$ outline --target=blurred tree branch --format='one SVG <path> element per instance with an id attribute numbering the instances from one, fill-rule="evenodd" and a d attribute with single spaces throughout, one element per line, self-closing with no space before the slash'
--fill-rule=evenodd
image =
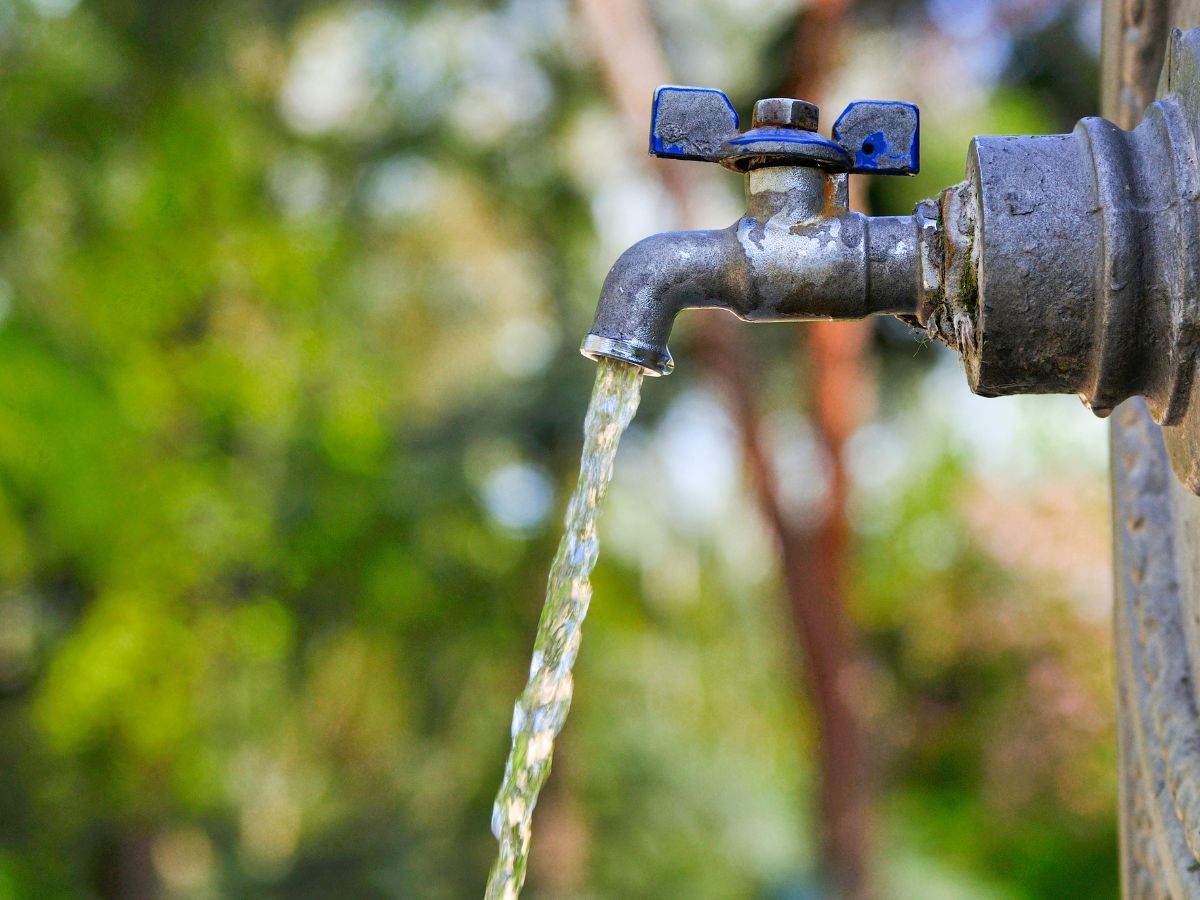
<path id="1" fill-rule="evenodd" d="M 801 563 L 789 579 L 794 621 L 807 658 L 822 725 L 821 809 L 825 857 L 832 883 L 844 897 L 872 897 L 871 861 L 873 772 L 865 751 L 858 697 L 863 687 L 859 673 L 857 634 L 847 615 L 846 577 L 851 563 L 848 505 L 850 485 L 845 458 L 846 443 L 868 412 L 873 379 L 863 356 L 870 333 L 869 322 L 811 322 L 797 334 L 799 342 L 807 349 L 807 376 L 799 380 L 808 390 L 814 433 L 828 463 L 829 493 L 823 517 L 797 541 L 801 544 L 792 557 Z M 814 0 L 797 15 L 791 46 L 790 95 L 822 104 L 830 76 L 840 65 L 843 31 L 851 0 Z M 852 207 L 866 213 L 865 177 L 851 179 Z"/>

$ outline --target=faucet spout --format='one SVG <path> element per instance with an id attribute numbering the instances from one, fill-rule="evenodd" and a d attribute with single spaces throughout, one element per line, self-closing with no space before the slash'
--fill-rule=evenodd
<path id="1" fill-rule="evenodd" d="M 675 365 L 666 344 L 678 312 L 688 308 L 745 306 L 747 301 L 747 263 L 734 227 L 720 230 L 667 232 L 647 237 L 627 249 L 617 260 L 605 280 L 592 326 L 581 347 L 582 354 L 593 359 L 604 356 L 620 359 L 641 366 L 648 375 L 667 375 Z"/>

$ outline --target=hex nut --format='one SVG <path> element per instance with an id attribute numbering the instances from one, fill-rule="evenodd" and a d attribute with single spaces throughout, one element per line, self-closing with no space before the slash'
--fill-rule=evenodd
<path id="1" fill-rule="evenodd" d="M 752 127 L 782 128 L 814 131 L 818 128 L 819 112 L 818 106 L 803 100 L 788 98 L 769 98 L 757 100 L 753 112 Z"/>

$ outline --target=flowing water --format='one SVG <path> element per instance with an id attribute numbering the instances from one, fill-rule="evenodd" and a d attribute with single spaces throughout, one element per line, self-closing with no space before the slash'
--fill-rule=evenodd
<path id="1" fill-rule="evenodd" d="M 599 507 L 609 483 L 619 440 L 637 410 L 642 372 L 636 366 L 602 358 L 585 420 L 585 437 L 579 476 L 565 516 L 565 529 L 550 570 L 544 606 L 538 625 L 527 685 L 515 704 L 512 723 L 512 745 L 492 816 L 492 830 L 499 842 L 499 854 L 487 883 L 486 900 L 516 900 L 524 882 L 531 835 L 531 820 L 540 790 L 549 774 L 554 741 L 565 721 L 573 693 L 572 669 L 581 641 L 581 627 L 591 599 L 590 574 L 596 563 L 599 547 L 596 524 Z"/>

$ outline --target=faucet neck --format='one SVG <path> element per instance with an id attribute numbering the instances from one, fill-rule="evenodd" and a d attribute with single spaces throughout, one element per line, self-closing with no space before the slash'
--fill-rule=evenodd
<path id="1" fill-rule="evenodd" d="M 836 173 L 810 166 L 770 166 L 753 169 L 746 174 L 747 209 L 750 216 L 760 222 L 775 221 L 784 227 L 812 223 L 820 219 L 843 215 L 848 211 L 848 179 L 846 173 Z"/>

